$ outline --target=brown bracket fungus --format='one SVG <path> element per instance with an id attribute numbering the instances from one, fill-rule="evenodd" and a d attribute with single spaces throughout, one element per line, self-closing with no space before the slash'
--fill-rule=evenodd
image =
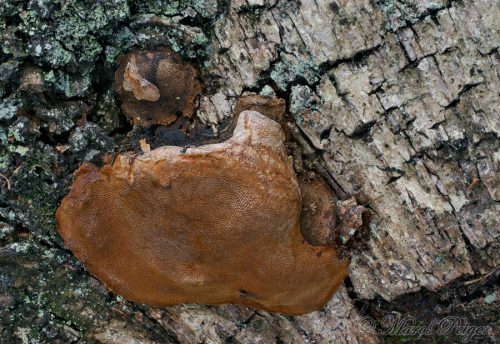
<path id="1" fill-rule="evenodd" d="M 283 127 L 284 125 L 284 118 L 286 107 L 284 99 L 278 98 L 265 97 L 260 95 L 253 94 L 238 99 L 235 105 L 234 114 L 236 118 L 240 113 L 246 110 L 251 110 L 256 111 L 270 118 L 278 123 Z"/>
<path id="2" fill-rule="evenodd" d="M 219 137 L 224 140 L 230 137 L 232 134 L 236 125 L 240 113 L 246 110 L 250 110 L 258 112 L 275 121 L 284 129 L 286 129 L 285 120 L 286 105 L 284 99 L 268 97 L 255 94 L 251 94 L 246 96 L 238 98 L 235 104 L 233 114 L 235 120 L 232 121 L 230 125 L 221 132 Z"/>
<path id="3" fill-rule="evenodd" d="M 196 99 L 202 89 L 201 84 L 197 79 L 197 71 L 192 65 L 184 61 L 176 54 L 164 48 L 154 51 L 132 52 L 121 58 L 119 67 L 115 73 L 115 81 L 114 88 L 122 102 L 122 109 L 125 114 L 132 119 L 133 123 L 141 125 L 156 124 L 162 124 L 167 125 L 175 121 L 178 115 L 191 116 L 194 111 Z"/>
<path id="4" fill-rule="evenodd" d="M 234 303 L 289 314 L 301 314 L 318 309 L 326 303 L 347 275 L 348 260 L 339 260 L 334 249 L 327 246 L 313 246 L 306 242 L 300 231 L 301 194 L 297 178 L 285 151 L 283 130 L 276 122 L 255 111 L 243 111 L 239 116 L 233 137 L 225 142 L 190 148 L 164 146 L 137 156 L 129 154 L 118 156 L 113 163 L 100 169 L 90 164 L 84 164 L 75 174 L 75 180 L 70 193 L 63 201 L 56 215 L 57 227 L 66 244 L 91 272 L 115 292 L 133 301 L 162 306 L 180 303 L 200 303 L 211 304 Z"/>

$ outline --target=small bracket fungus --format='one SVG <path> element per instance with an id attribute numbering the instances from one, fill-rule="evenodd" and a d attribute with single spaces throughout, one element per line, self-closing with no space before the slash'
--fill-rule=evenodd
<path id="1" fill-rule="evenodd" d="M 70 193 L 66 196 L 56 214 L 57 227 L 66 244 L 91 272 L 112 290 L 130 300 L 156 305 L 170 305 L 179 303 L 240 304 L 288 314 L 301 314 L 318 309 L 326 303 L 347 275 L 348 260 L 339 260 L 333 247 L 310 245 L 302 236 L 300 227 L 301 199 L 299 184 L 284 146 L 284 134 L 279 124 L 256 111 L 242 111 L 239 116 L 232 138 L 224 142 L 189 148 L 164 146 L 139 155 L 125 154 L 117 157 L 112 165 L 107 165 L 100 169 L 90 164 L 83 164 L 75 174 L 75 180 Z"/>
<path id="2" fill-rule="evenodd" d="M 284 99 L 267 97 L 259 95 L 253 95 L 253 94 L 245 97 L 239 98 L 235 105 L 234 113 L 236 118 L 242 112 L 246 110 L 251 110 L 256 111 L 270 118 L 278 123 L 283 127 L 284 122 L 284 118 L 286 107 Z"/>
<path id="3" fill-rule="evenodd" d="M 310 243 L 314 245 L 321 245 L 334 246 L 336 237 L 332 233 L 337 227 L 337 220 L 335 204 L 336 198 L 335 194 L 323 179 L 317 178 L 309 181 L 299 180 L 302 198 L 302 210 L 300 220 L 301 231 L 305 239 Z"/>
<path id="4" fill-rule="evenodd" d="M 115 81 L 114 88 L 122 102 L 122 109 L 125 114 L 132 119 L 133 123 L 141 125 L 156 124 L 169 124 L 175 121 L 178 115 L 191 116 L 194 111 L 196 99 L 202 88 L 200 83 L 197 79 L 197 71 L 192 65 L 184 61 L 176 54 L 164 48 L 154 51 L 132 52 L 121 58 L 120 65 L 115 74 Z"/>

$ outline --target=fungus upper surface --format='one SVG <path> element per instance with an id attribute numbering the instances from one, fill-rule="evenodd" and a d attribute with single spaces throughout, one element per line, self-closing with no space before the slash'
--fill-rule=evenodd
<path id="1" fill-rule="evenodd" d="M 253 94 L 238 99 L 235 105 L 234 114 L 236 118 L 240 113 L 246 110 L 251 110 L 256 111 L 270 118 L 278 123 L 283 126 L 283 124 L 286 107 L 284 99 L 278 98 L 265 97 L 260 95 Z"/>
<path id="2" fill-rule="evenodd" d="M 302 196 L 302 208 L 300 220 L 301 231 L 303 236 L 308 242 L 314 245 L 324 245 L 331 246 L 335 245 L 335 237 L 332 232 L 337 226 L 338 228 L 336 209 L 334 205 L 336 200 L 335 193 L 322 178 L 316 178 L 308 181 L 302 180 L 299 182 Z"/>
<path id="3" fill-rule="evenodd" d="M 180 303 L 201 303 L 210 304 L 235 303 L 290 314 L 301 314 L 323 307 L 347 275 L 348 260 L 340 261 L 332 247 L 311 245 L 304 240 L 300 228 L 301 195 L 297 179 L 285 152 L 283 131 L 276 122 L 255 111 L 243 111 L 240 115 L 232 138 L 224 142 L 192 148 L 164 146 L 138 156 L 127 154 L 117 157 L 114 163 L 101 169 L 86 163 L 75 173 L 75 180 L 70 193 L 63 201 L 56 215 L 57 227 L 66 244 L 94 275 L 114 291 L 130 300 L 156 305 L 170 305 Z"/>
<path id="4" fill-rule="evenodd" d="M 237 120 L 241 112 L 248 110 L 255 111 L 277 122 L 281 127 L 287 129 L 284 122 L 286 106 L 284 99 L 268 97 L 255 94 L 251 94 L 237 99 L 234 109 L 234 119 L 230 125 L 221 132 L 219 137 L 224 140 L 229 138 L 232 134 L 237 123 Z"/>
<path id="5" fill-rule="evenodd" d="M 153 51 L 132 52 L 124 56 L 120 61 L 120 65 L 115 74 L 115 83 L 114 87 L 122 102 L 122 109 L 125 114 L 132 119 L 133 123 L 141 125 L 156 124 L 169 124 L 175 121 L 178 115 L 191 116 L 194 111 L 196 98 L 201 91 L 201 85 L 197 78 L 197 71 L 191 64 L 184 61 L 176 54 L 167 49 L 161 49 Z"/>

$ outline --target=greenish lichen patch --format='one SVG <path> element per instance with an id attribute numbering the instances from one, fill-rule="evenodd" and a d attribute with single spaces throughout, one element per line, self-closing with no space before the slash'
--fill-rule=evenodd
<path id="1" fill-rule="evenodd" d="M 284 91 L 292 82 L 303 81 L 311 85 L 319 81 L 320 78 L 319 69 L 311 59 L 298 61 L 299 62 L 293 61 L 285 56 L 274 67 L 271 72 L 270 76 L 276 83 L 280 89 Z"/>
<path id="2" fill-rule="evenodd" d="M 426 1 L 414 1 L 392 0 L 382 0 L 375 2 L 380 8 L 387 18 L 386 23 L 386 30 L 395 31 L 399 28 L 407 25 L 407 23 L 416 23 L 421 17 L 447 7 L 450 2 L 446 0 Z"/>
<path id="3" fill-rule="evenodd" d="M 275 97 L 276 95 L 276 94 L 270 85 L 266 85 L 261 89 L 260 94 L 260 95 L 268 97 Z"/>
<path id="4" fill-rule="evenodd" d="M 45 74 L 45 81 L 47 85 L 52 88 L 54 93 L 63 94 L 67 98 L 77 97 L 81 97 L 85 96 L 91 84 L 90 75 L 86 72 L 79 74 L 72 74 L 63 72 L 59 70 L 55 72 L 52 70 Z"/>
<path id="5" fill-rule="evenodd" d="M 11 97 L 7 98 L 0 101 L 0 120 L 8 120 L 13 118 L 19 110 L 21 106 L 21 101 L 15 98 Z"/>
<path id="6" fill-rule="evenodd" d="M 21 224 L 37 236 L 48 241 L 61 241 L 54 233 L 54 214 L 58 204 L 58 200 L 61 195 L 63 188 L 53 170 L 57 164 L 55 155 L 47 148 L 32 148 L 30 154 L 11 176 L 12 188 L 11 192 L 15 192 L 18 195 L 12 203 L 13 209 L 16 214 L 16 223 Z"/>
<path id="7" fill-rule="evenodd" d="M 290 111 L 296 118 L 298 125 L 302 121 L 301 114 L 308 111 L 314 111 L 318 110 L 317 101 L 317 96 L 311 88 L 307 86 L 298 85 L 291 88 L 290 103 Z"/>
<path id="8" fill-rule="evenodd" d="M 174 0 L 146 0 L 144 1 L 138 1 L 134 3 L 133 8 L 134 12 L 141 13 L 149 13 L 159 15 L 171 16 L 177 14 L 180 9 L 180 1 Z"/>

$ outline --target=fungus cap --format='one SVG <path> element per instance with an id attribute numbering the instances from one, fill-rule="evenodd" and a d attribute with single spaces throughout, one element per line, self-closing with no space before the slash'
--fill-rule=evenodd
<path id="1" fill-rule="evenodd" d="M 122 57 L 119 61 L 120 65 L 115 74 L 115 81 L 114 88 L 122 102 L 122 111 L 137 125 L 161 124 L 169 124 L 175 121 L 178 115 L 191 116 L 194 111 L 196 99 L 201 90 L 201 84 L 197 79 L 197 71 L 191 64 L 182 60 L 180 56 L 165 48 L 151 51 L 132 52 Z"/>
<path id="2" fill-rule="evenodd" d="M 236 118 L 240 113 L 246 110 L 256 111 L 275 121 L 283 126 L 284 119 L 286 108 L 285 100 L 280 98 L 273 98 L 256 94 L 252 94 L 247 96 L 239 98 L 235 105 L 234 114 Z"/>
<path id="3" fill-rule="evenodd" d="M 184 303 L 199 303 L 210 304 L 235 303 L 290 314 L 302 314 L 322 307 L 345 278 L 349 261 L 340 261 L 332 247 L 309 245 L 301 235 L 299 220 L 301 208 L 301 198 L 298 182 L 285 150 L 283 131 L 277 123 L 255 111 L 243 111 L 240 115 L 232 138 L 224 142 L 192 148 L 164 146 L 138 156 L 126 154 L 117 157 L 114 163 L 100 169 L 90 164 L 84 164 L 77 170 L 71 192 L 64 199 L 56 214 L 57 227 L 66 244 L 91 272 L 113 291 L 132 301 L 162 306 Z"/>

